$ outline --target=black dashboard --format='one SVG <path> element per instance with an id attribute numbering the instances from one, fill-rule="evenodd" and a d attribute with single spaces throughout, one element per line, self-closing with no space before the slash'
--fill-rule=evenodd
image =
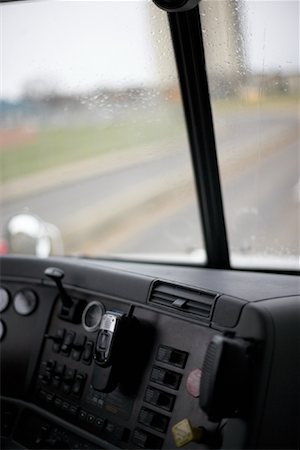
<path id="1" fill-rule="evenodd" d="M 291 276 L 112 261 L 96 261 L 62 258 L 43 259 L 7 256 L 1 259 L 1 441 L 2 448 L 69 448 L 78 449 L 101 448 L 175 448 L 183 445 L 187 448 L 299 448 L 299 346 L 300 300 L 299 277 Z M 64 308 L 64 296 L 71 301 L 71 308 Z M 44 272 L 54 267 L 57 272 L 51 277 Z M 59 273 L 65 276 L 57 281 Z"/>

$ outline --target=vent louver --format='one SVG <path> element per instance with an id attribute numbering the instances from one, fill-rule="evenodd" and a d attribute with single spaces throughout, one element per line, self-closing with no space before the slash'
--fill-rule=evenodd
<path id="1" fill-rule="evenodd" d="M 158 282 L 154 284 L 150 298 L 149 303 L 161 306 L 165 308 L 176 310 L 190 316 L 200 317 L 204 319 L 209 319 L 214 302 L 217 296 L 215 293 L 178 286 L 162 282 Z"/>

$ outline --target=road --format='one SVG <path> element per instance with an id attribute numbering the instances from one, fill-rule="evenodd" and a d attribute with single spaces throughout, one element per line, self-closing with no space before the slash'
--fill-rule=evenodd
<path id="1" fill-rule="evenodd" d="M 24 206 L 47 221 L 54 223 L 62 230 L 67 252 L 86 253 L 93 255 L 105 252 L 145 253 L 192 253 L 203 247 L 200 222 L 193 185 L 191 181 L 191 166 L 185 143 L 178 140 L 170 141 L 167 152 L 157 146 L 150 150 L 151 158 L 142 159 L 132 165 L 128 162 L 100 175 L 94 174 L 60 184 L 53 182 L 54 187 L 41 191 L 37 189 L 25 197 L 4 202 L 1 206 L 1 226 L 10 216 L 23 210 Z M 228 235 L 232 251 L 248 255 L 259 253 L 293 255 L 299 254 L 299 203 L 300 199 L 299 164 L 299 119 L 296 113 L 287 108 L 279 113 L 267 110 L 258 115 L 253 113 L 239 114 L 232 112 L 218 115 L 215 124 Z"/>

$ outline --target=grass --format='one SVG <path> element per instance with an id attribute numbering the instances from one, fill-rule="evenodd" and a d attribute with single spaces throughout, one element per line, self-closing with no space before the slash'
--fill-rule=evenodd
<path id="1" fill-rule="evenodd" d="M 112 151 L 120 151 L 124 149 L 148 143 L 179 134 L 183 129 L 183 124 L 179 111 L 175 109 L 171 110 L 162 110 L 154 114 L 144 113 L 144 115 L 132 115 L 126 119 L 106 125 L 78 126 L 40 130 L 32 139 L 14 146 L 7 147 L 1 146 L 0 163 L 1 170 L 0 181 L 4 182 L 45 170 L 49 168 L 58 167 L 68 163 L 94 157 Z"/>
<path id="2" fill-rule="evenodd" d="M 106 125 L 77 126 L 61 128 L 43 129 L 39 130 L 33 138 L 17 145 L 0 148 L 0 182 L 5 182 L 36 173 L 44 171 L 49 168 L 60 167 L 65 164 L 90 158 L 113 151 L 120 151 L 132 147 L 158 141 L 170 137 L 175 137 L 186 133 L 180 105 L 173 104 L 167 108 L 162 108 L 151 112 L 147 111 L 138 113 L 132 112 L 126 118 Z M 277 97 L 262 97 L 252 102 L 237 98 L 219 99 L 213 100 L 213 111 L 218 114 L 224 114 L 232 112 L 241 114 L 245 111 L 251 111 L 256 112 L 257 108 L 272 108 L 276 111 L 286 107 L 294 108 L 298 105 L 299 97 L 279 96 Z"/>

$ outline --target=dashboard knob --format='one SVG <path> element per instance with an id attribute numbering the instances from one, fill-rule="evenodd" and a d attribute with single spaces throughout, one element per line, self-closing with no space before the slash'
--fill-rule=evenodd
<path id="1" fill-rule="evenodd" d="M 0 312 L 2 312 L 7 308 L 9 304 L 10 298 L 9 292 L 5 289 L 1 287 L 0 290 Z"/>
<path id="2" fill-rule="evenodd" d="M 20 291 L 14 296 L 13 303 L 13 305 L 16 312 L 21 315 L 26 316 L 32 314 L 36 308 L 38 303 L 37 296 L 34 291 L 28 289 L 24 289 Z"/>

